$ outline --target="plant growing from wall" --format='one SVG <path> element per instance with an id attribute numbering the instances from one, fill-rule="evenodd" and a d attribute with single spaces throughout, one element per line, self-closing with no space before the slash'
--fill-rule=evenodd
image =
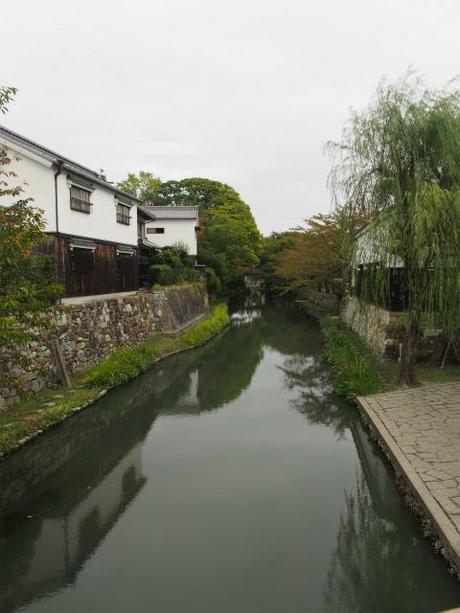
<path id="1" fill-rule="evenodd" d="M 400 368 L 400 384 L 415 385 L 414 357 L 421 332 L 422 314 L 428 314 L 432 319 L 436 317 L 448 336 L 453 336 L 460 309 L 459 287 L 460 251 L 460 91 L 452 84 L 442 91 L 424 89 L 419 79 L 410 74 L 395 85 L 382 81 L 370 106 L 361 113 L 354 112 L 343 131 L 341 141 L 328 143 L 328 148 L 336 158 L 330 177 L 330 184 L 336 201 L 341 205 L 352 209 L 369 220 L 368 231 L 374 265 L 366 267 L 367 280 L 362 289 L 363 304 L 387 299 L 390 292 L 390 271 L 398 260 L 403 267 L 407 310 L 407 324 L 403 343 Z"/>

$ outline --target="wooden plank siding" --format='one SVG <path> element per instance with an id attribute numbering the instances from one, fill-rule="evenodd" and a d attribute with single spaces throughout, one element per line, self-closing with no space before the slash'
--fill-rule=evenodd
<path id="1" fill-rule="evenodd" d="M 58 280 L 65 288 L 64 297 L 71 297 L 139 290 L 139 272 L 138 249 L 133 256 L 117 255 L 117 245 L 95 241 L 96 245 L 94 252 L 81 249 L 70 249 L 71 238 L 64 236 L 53 236 L 49 243 L 40 247 L 40 252 L 46 254 L 52 254 L 56 257 L 57 273 Z"/>

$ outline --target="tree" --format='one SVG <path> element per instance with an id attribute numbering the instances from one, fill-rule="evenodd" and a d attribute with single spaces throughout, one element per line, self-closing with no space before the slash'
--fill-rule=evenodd
<path id="1" fill-rule="evenodd" d="M 242 202 L 240 196 L 233 188 L 226 184 L 216 181 L 204 178 L 195 177 L 178 180 L 172 180 L 164 182 L 159 186 L 152 201 L 153 205 L 186 206 L 198 206 L 202 212 L 210 207 L 220 206 L 224 204 L 238 204 Z"/>
<path id="2" fill-rule="evenodd" d="M 448 335 L 453 336 L 460 309 L 459 284 L 460 250 L 460 91 L 451 85 L 443 91 L 424 89 L 418 79 L 410 74 L 394 85 L 382 81 L 378 86 L 375 98 L 365 111 L 353 113 L 343 132 L 341 141 L 329 143 L 328 147 L 336 159 L 330 175 L 330 185 L 338 205 L 352 208 L 369 220 L 368 230 L 376 264 L 368 267 L 365 302 L 388 298 L 390 290 L 390 271 L 397 259 L 403 264 L 407 297 L 407 323 L 400 364 L 400 384 L 416 384 L 414 368 L 415 352 L 420 337 L 422 315 L 436 316 Z"/>
<path id="3" fill-rule="evenodd" d="M 150 204 L 154 202 L 156 195 L 156 193 L 161 183 L 160 178 L 153 176 L 152 172 L 144 171 L 140 171 L 137 175 L 134 173 L 128 173 L 127 178 L 116 185 L 121 190 L 134 196 L 146 203 Z"/>
<path id="4" fill-rule="evenodd" d="M 43 212 L 30 206 L 31 199 L 22 199 L 8 207 L 0 207 L 0 347 L 8 343 L 28 340 L 23 324 L 34 325 L 42 321 L 42 316 L 61 292 L 61 287 L 53 281 L 53 274 L 50 274 L 48 259 L 35 258 L 32 254 L 34 248 L 48 240 L 43 231 L 45 226 Z M 22 191 L 21 185 L 9 185 L 16 177 L 15 173 L 8 168 L 12 160 L 6 148 L 2 147 L 0 151 L 0 196 L 19 196 Z M 0 112 L 5 114 L 9 102 L 17 90 L 5 87 L 0 89 Z"/>
<path id="5" fill-rule="evenodd" d="M 202 229 L 199 235 L 199 255 L 200 261 L 214 268 L 224 286 L 228 286 L 238 284 L 246 273 L 251 273 L 258 267 L 262 241 L 260 234 L 248 205 L 239 200 L 222 204 L 210 205 L 199 218 Z"/>
<path id="6" fill-rule="evenodd" d="M 296 235 L 295 231 L 290 231 L 281 233 L 273 232 L 269 236 L 264 238 L 262 252 L 260 258 L 259 270 L 263 277 L 266 291 L 270 293 L 274 293 L 281 292 L 285 285 L 284 279 L 279 275 L 277 270 L 280 259 L 285 252 L 294 246 Z"/>
<path id="7" fill-rule="evenodd" d="M 245 273 L 253 272 L 258 265 L 262 246 L 262 238 L 249 207 L 231 186 L 217 181 L 198 177 L 163 182 L 146 171 L 140 171 L 138 175 L 130 173 L 125 181 L 118 183 L 119 188 L 132 194 L 148 204 L 156 206 L 195 206 L 199 208 L 200 231 L 198 235 L 198 243 L 199 261 L 208 268 L 207 275 L 215 288 L 220 287 L 227 288 L 240 282 Z M 219 277 L 216 282 L 213 272 Z"/>
<path id="8" fill-rule="evenodd" d="M 152 204 L 158 205 L 181 206 L 191 205 L 199 207 L 200 229 L 198 236 L 198 245 L 199 261 L 215 272 L 224 288 L 238 284 L 246 273 L 254 271 L 258 265 L 262 244 L 262 239 L 249 207 L 231 186 L 214 180 L 194 177 L 176 181 L 170 181 L 160 184 Z M 208 271 L 208 278 L 213 274 Z"/>
<path id="9" fill-rule="evenodd" d="M 337 290 L 337 279 L 342 279 L 347 267 L 344 249 L 346 238 L 346 231 L 341 222 L 341 215 L 336 213 L 326 215 L 319 214 L 305 220 L 306 226 L 297 228 L 290 236 L 291 244 L 288 248 L 279 254 L 277 260 L 276 272 L 284 282 L 284 290 L 294 292 L 307 288 L 332 292 Z"/>

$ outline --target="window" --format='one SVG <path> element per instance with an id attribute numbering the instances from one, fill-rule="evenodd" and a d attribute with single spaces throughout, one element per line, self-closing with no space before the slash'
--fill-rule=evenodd
<path id="1" fill-rule="evenodd" d="M 70 191 L 70 205 L 71 209 L 84 213 L 89 214 L 91 210 L 92 203 L 90 201 L 91 193 L 92 192 L 76 186 L 71 186 Z"/>
<path id="2" fill-rule="evenodd" d="M 117 222 L 122 224 L 129 225 L 130 225 L 130 207 L 126 205 L 118 203 L 117 204 Z"/>
<path id="3" fill-rule="evenodd" d="M 154 228 L 147 228 L 147 234 L 164 234 L 165 232 L 165 228 L 163 227 L 156 227 Z"/>
<path id="4" fill-rule="evenodd" d="M 86 249 L 77 249 L 72 250 L 73 264 L 73 272 L 80 274 L 85 274 L 90 273 L 93 269 L 95 264 L 94 259 L 94 252 L 90 250 Z"/>

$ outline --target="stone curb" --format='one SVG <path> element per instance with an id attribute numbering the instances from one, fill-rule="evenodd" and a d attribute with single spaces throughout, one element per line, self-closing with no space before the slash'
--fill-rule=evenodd
<path id="1" fill-rule="evenodd" d="M 383 423 L 366 398 L 358 396 L 356 401 L 362 417 L 364 416 L 376 433 L 395 471 L 403 476 L 411 487 L 413 493 L 428 517 L 431 521 L 434 529 L 445 548 L 447 558 L 460 577 L 460 536 L 449 518 L 422 481 Z"/>

